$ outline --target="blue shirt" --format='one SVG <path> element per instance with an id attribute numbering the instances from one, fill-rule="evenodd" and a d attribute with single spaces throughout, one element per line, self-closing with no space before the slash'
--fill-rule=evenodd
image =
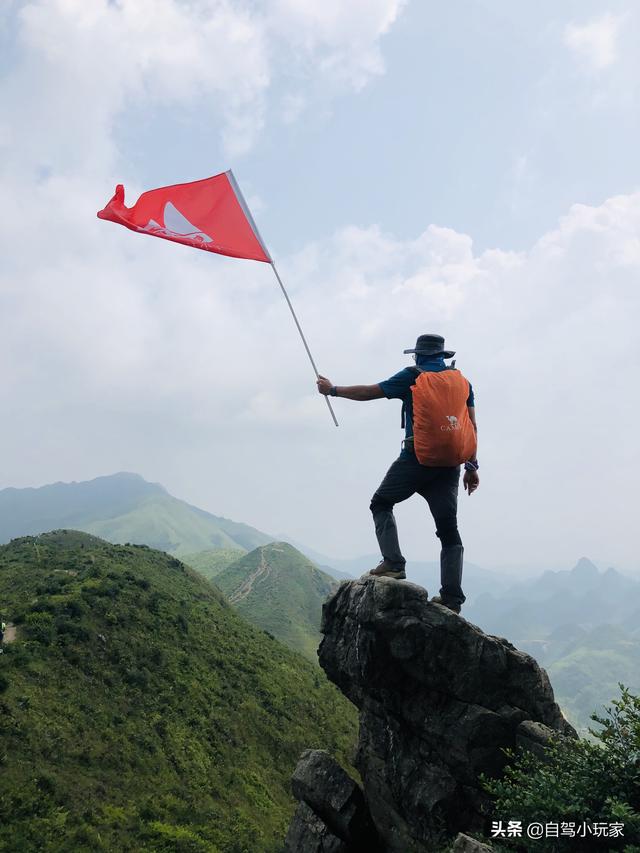
<path id="1" fill-rule="evenodd" d="M 402 400 L 405 417 L 405 438 L 413 438 L 413 403 L 411 386 L 415 384 L 417 376 L 414 368 L 408 366 L 388 379 L 378 383 L 386 398 Z M 434 358 L 419 358 L 417 364 L 423 372 L 440 372 L 448 368 L 443 358 L 439 356 Z M 473 389 L 469 382 L 469 396 L 467 400 L 467 407 L 475 406 Z M 404 458 L 409 458 L 415 455 L 413 451 L 403 447 L 400 456 Z"/>

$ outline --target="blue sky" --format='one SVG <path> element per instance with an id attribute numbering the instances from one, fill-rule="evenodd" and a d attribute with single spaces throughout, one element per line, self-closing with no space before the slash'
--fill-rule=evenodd
<path id="1" fill-rule="evenodd" d="M 526 248 L 576 201 L 592 205 L 640 183 L 640 165 L 634 149 L 639 129 L 638 111 L 606 98 L 594 104 L 597 88 L 609 84 L 579 65 L 564 41 L 569 21 L 585 22 L 603 15 L 601 2 L 518 4 L 469 0 L 445 4 L 409 3 L 380 43 L 386 70 L 358 93 L 327 93 L 316 82 L 310 87 L 316 96 L 296 123 L 285 124 L 275 105 L 289 90 L 308 98 L 304 80 L 278 79 L 271 99 L 275 106 L 249 155 L 235 159 L 236 172 L 269 205 L 259 218 L 279 253 L 293 252 L 300 244 L 332 233 L 340 225 L 376 223 L 393 234 L 414 235 L 432 221 L 472 235 L 477 247 Z M 209 173 L 229 159 L 212 129 L 209 114 L 178 110 L 169 122 L 165 108 L 121 116 L 120 140 L 136 174 L 152 185 Z M 607 4 L 607 14 L 625 16 L 625 3 Z M 163 140 L 162 156 L 148 157 L 159 136 Z M 633 78 L 626 85 L 638 88 Z"/>
<path id="2" fill-rule="evenodd" d="M 338 556 L 375 551 L 368 500 L 400 446 L 397 405 L 336 403 L 341 428 L 332 427 L 287 310 L 269 269 L 138 237 L 94 217 L 122 181 L 130 204 L 142 190 L 234 169 L 293 297 L 321 371 L 340 384 L 380 381 L 407 363 L 401 352 L 423 331 L 441 331 L 477 391 L 482 487 L 472 498 L 461 497 L 461 528 L 470 560 L 502 568 L 566 567 L 582 556 L 638 571 L 632 512 L 635 497 L 627 466 L 638 456 L 630 424 L 636 422 L 638 275 L 640 268 L 639 10 L 633 2 L 424 2 L 393 0 L 267 0 L 258 4 L 233 0 L 33 0 L 4 4 L 0 19 L 0 174 L 5 199 L 0 217 L 0 388 L 5 410 L 0 437 L 5 452 L 0 488 L 93 477 L 119 470 L 134 470 L 193 503 Z M 434 560 L 438 550 L 431 523 L 418 499 L 399 508 L 398 517 L 408 557 Z"/>

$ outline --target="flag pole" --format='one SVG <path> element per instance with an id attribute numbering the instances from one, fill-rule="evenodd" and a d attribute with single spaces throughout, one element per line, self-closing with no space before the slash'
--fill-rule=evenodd
<path id="1" fill-rule="evenodd" d="M 298 330 L 308 356 L 316 376 L 319 379 L 319 373 L 316 366 L 303 332 L 288 295 L 278 272 L 273 261 L 270 264 L 286 300 Z M 324 396 L 336 428 L 338 423 L 332 407 L 327 395 Z"/>
<path id="2" fill-rule="evenodd" d="M 259 231 L 237 181 L 230 168 L 226 173 L 240 205 L 255 234 L 256 237 L 268 259 L 288 305 L 303 343 L 308 356 L 317 379 L 320 376 L 299 322 L 282 281 L 264 241 L 261 236 Z M 324 396 L 329 410 L 335 426 L 338 427 L 338 423 L 332 407 L 327 395 Z"/>

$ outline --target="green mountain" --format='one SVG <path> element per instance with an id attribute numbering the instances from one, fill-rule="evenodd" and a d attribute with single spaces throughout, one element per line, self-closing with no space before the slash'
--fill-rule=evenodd
<path id="1" fill-rule="evenodd" d="M 292 648 L 301 652 L 311 660 L 317 661 L 317 648 L 321 639 L 320 628 L 322 604 L 337 585 L 335 580 L 323 572 L 313 563 L 288 543 L 280 542 L 259 547 L 233 563 L 216 575 L 215 583 L 225 594 L 232 605 L 251 622 L 267 631 Z"/>
<path id="2" fill-rule="evenodd" d="M 325 748 L 347 762 L 356 731 L 356 711 L 314 666 L 241 618 L 208 582 L 173 557 L 142 546 L 116 546 L 79 532 L 60 531 L 0 545 L 0 618 L 17 625 L 17 635 L 0 656 L 0 850 L 93 852 L 98 851 L 202 851 L 206 853 L 277 853 L 294 807 L 288 782 L 301 751 L 310 746 Z"/>
<path id="3" fill-rule="evenodd" d="M 147 482 L 137 474 L 120 473 L 80 483 L 58 483 L 38 488 L 17 489 L 9 488 L 0 491 L 0 543 L 25 535 L 33 535 L 56 528 L 73 528 L 93 534 L 114 543 L 138 543 L 179 555 L 213 549 L 238 549 L 246 551 L 271 541 L 271 537 L 247 525 L 213 515 L 171 496 L 161 485 Z"/>
<path id="4" fill-rule="evenodd" d="M 204 576 L 211 580 L 215 578 L 225 569 L 233 563 L 243 557 L 246 551 L 238 549 L 214 549 L 183 555 L 181 560 Z"/>

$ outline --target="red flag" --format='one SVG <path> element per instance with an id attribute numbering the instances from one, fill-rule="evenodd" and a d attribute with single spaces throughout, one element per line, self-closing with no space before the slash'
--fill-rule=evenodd
<path id="1" fill-rule="evenodd" d="M 271 259 L 231 170 L 213 177 L 194 182 L 155 189 L 143 193 L 133 207 L 127 208 L 124 203 L 124 186 L 118 185 L 114 196 L 97 216 L 123 225 L 131 230 L 174 241 L 200 249 L 229 256 L 272 263 Z"/>

